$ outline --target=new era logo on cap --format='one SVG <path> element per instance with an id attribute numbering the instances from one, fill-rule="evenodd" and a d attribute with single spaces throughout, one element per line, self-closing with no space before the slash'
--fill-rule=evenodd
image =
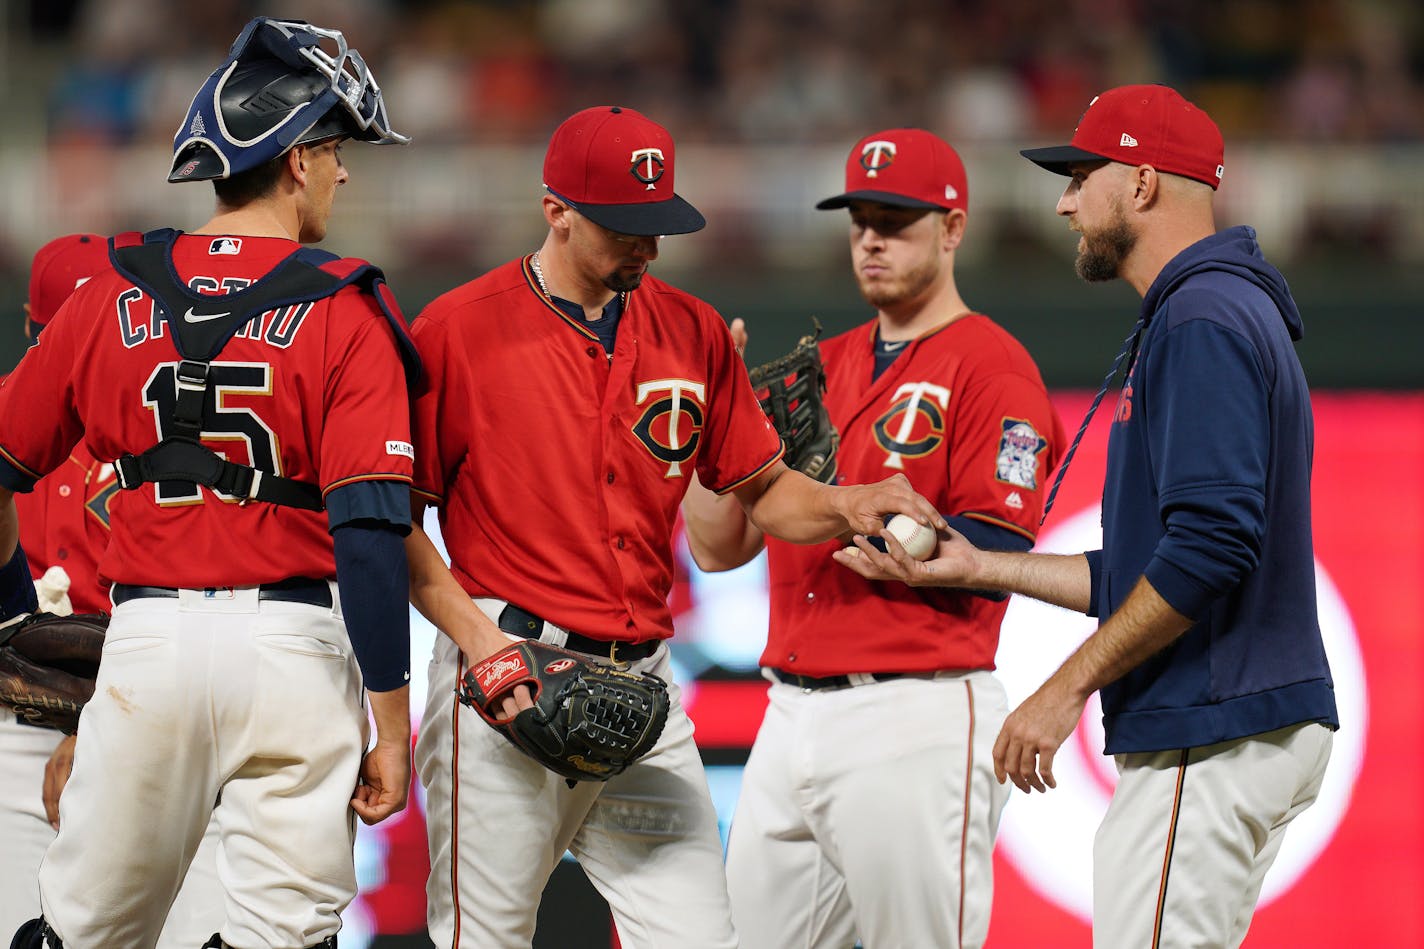
<path id="1" fill-rule="evenodd" d="M 550 193 L 601 226 L 622 234 L 647 236 L 688 233 L 703 228 L 706 219 L 675 192 L 675 148 L 672 138 L 665 128 L 633 110 L 615 106 L 602 106 L 583 110 L 563 122 L 552 136 L 543 167 L 543 183 Z"/>
<path id="2" fill-rule="evenodd" d="M 864 137 L 852 149 L 845 163 L 845 193 L 820 201 L 815 207 L 823 210 L 847 207 L 852 201 L 863 200 L 896 206 L 941 209 L 967 209 L 968 189 L 963 163 L 953 148 L 937 136 L 923 129 L 903 128 L 883 131 Z"/>
<path id="3" fill-rule="evenodd" d="M 1161 172 L 1182 176 L 1217 187 L 1224 172 L 1224 146 L 1220 130 L 1207 114 L 1166 85 L 1132 85 L 1110 89 L 1093 99 L 1082 117 L 1069 145 L 1025 150 L 1021 154 L 1050 171 L 1067 175 L 1072 164 L 1104 159 L 1135 165 L 1149 165 Z"/>

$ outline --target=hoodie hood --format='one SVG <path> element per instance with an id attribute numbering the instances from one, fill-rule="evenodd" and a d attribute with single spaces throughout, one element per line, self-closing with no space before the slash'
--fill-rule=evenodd
<path id="1" fill-rule="evenodd" d="M 1285 277 L 1263 257 L 1255 232 L 1250 226 L 1237 226 L 1221 231 L 1184 249 L 1166 265 L 1154 281 L 1144 298 L 1142 312 L 1149 315 L 1155 312 L 1161 300 L 1187 278 L 1206 271 L 1220 271 L 1232 274 L 1255 284 L 1270 296 L 1285 323 L 1292 340 L 1300 340 L 1303 335 L 1303 325 L 1300 313 L 1290 293 Z"/>

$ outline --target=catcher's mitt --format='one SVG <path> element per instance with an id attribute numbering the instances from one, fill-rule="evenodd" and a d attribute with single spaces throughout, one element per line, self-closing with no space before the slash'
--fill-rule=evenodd
<path id="1" fill-rule="evenodd" d="M 836 453 L 840 438 L 827 413 L 823 397 L 826 387 L 826 378 L 817 343 L 822 328 L 817 320 L 814 334 L 802 337 L 792 353 L 748 371 L 751 383 L 763 410 L 781 436 L 786 448 L 784 459 L 788 465 L 821 482 L 833 484 L 836 474 Z"/>
<path id="2" fill-rule="evenodd" d="M 82 707 L 92 695 L 109 618 L 106 614 L 78 614 L 67 616 L 36 613 L 0 630 L 0 703 L 12 709 L 20 720 L 36 725 L 58 729 L 67 734 L 74 734 Z"/>
<path id="3" fill-rule="evenodd" d="M 458 693 L 460 702 L 471 707 L 516 747 L 547 768 L 573 782 L 581 780 L 606 781 L 653 748 L 664 727 L 670 705 L 665 681 L 653 675 L 625 671 L 588 660 L 576 653 L 531 639 L 515 643 L 471 667 L 464 675 Z M 502 718 L 498 703 L 521 683 L 529 686 L 534 694 L 534 706 L 509 719 Z"/>

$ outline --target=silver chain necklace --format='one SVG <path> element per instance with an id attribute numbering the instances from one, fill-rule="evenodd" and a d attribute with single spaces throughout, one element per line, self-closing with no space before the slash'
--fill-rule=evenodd
<path id="1" fill-rule="evenodd" d="M 540 263 L 538 251 L 531 256 L 530 264 L 539 287 L 545 296 L 551 296 L 547 288 Z"/>

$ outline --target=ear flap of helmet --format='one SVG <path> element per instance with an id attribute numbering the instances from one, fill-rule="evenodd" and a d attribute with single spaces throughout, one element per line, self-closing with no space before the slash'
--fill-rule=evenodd
<path id="1" fill-rule="evenodd" d="M 391 129 L 378 84 L 357 51 L 348 48 L 341 33 L 297 21 L 282 21 L 259 17 L 250 22 L 234 43 L 227 60 L 211 75 L 198 92 L 174 140 L 174 159 L 168 180 L 174 182 L 226 178 L 261 165 L 299 143 L 341 134 L 378 143 L 406 143 L 410 139 Z M 335 46 L 335 56 L 322 47 L 323 40 Z"/>

